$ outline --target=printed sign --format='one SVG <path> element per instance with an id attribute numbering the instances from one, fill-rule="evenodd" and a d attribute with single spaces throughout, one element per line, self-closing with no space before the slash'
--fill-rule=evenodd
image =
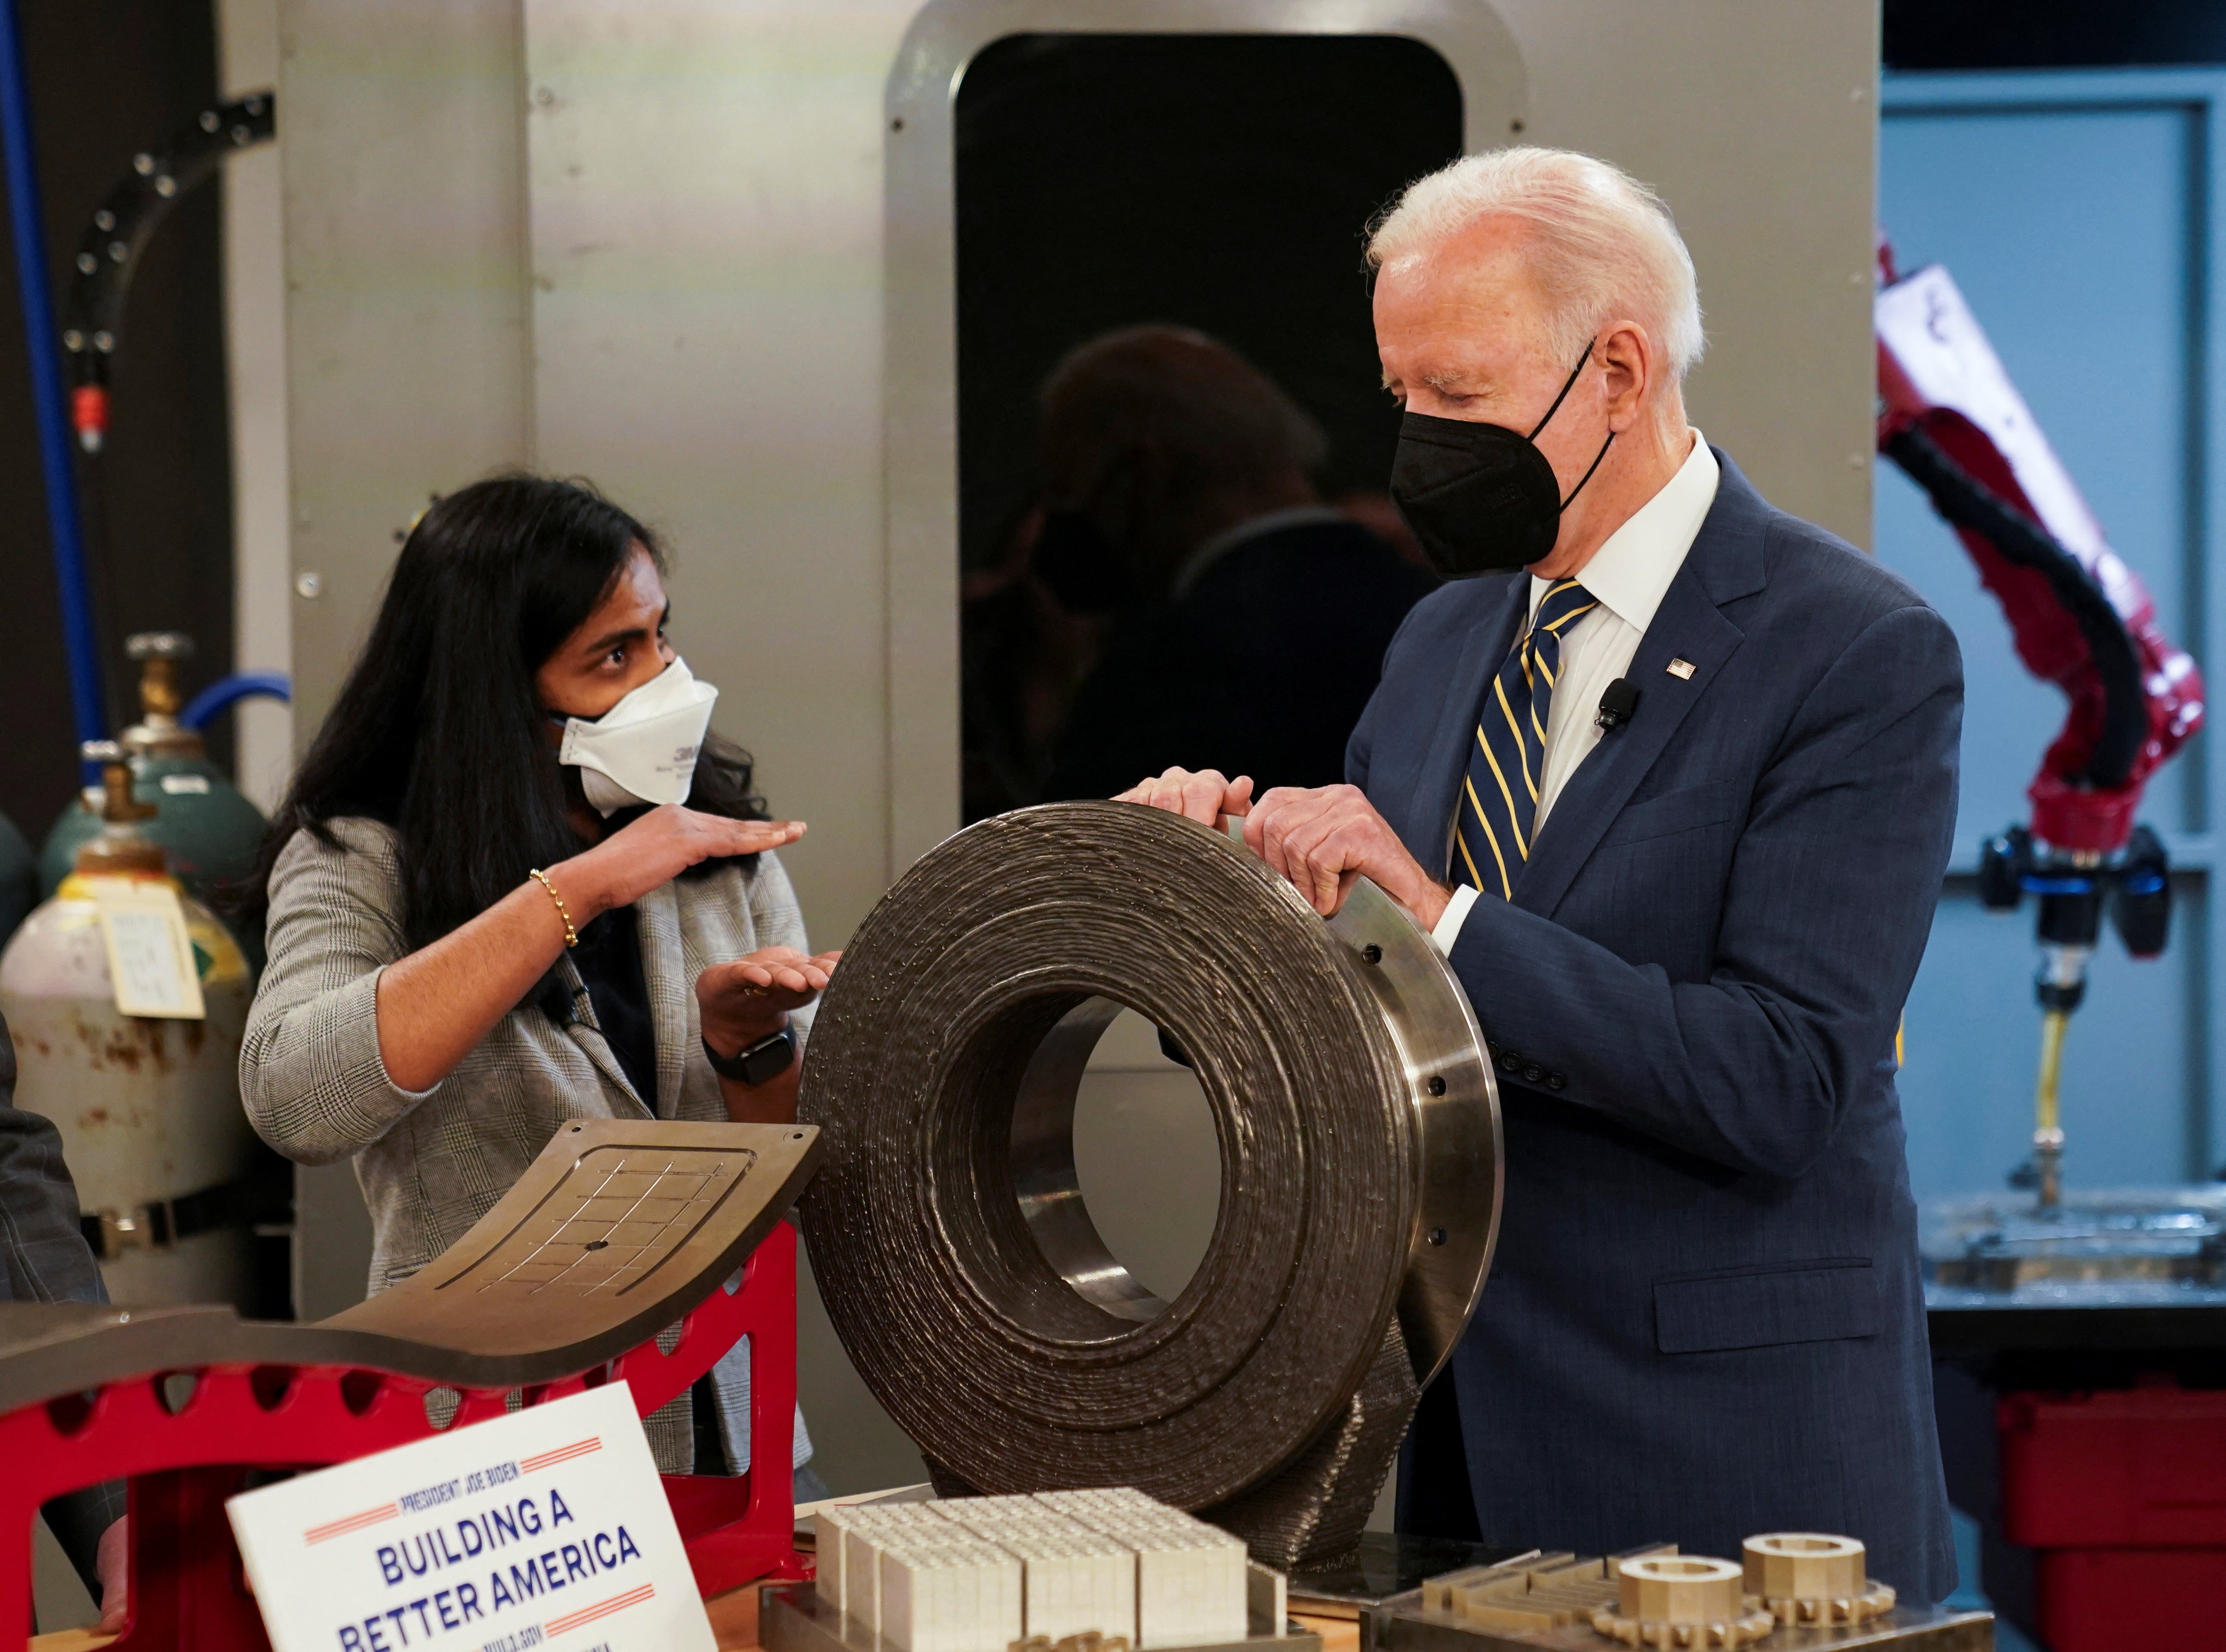
<path id="1" fill-rule="evenodd" d="M 167 883 L 111 877 L 88 878 L 99 915 L 117 1009 L 124 1015 L 173 1019 L 204 1019 L 206 1013 L 190 932 L 175 887 Z"/>
<path id="2" fill-rule="evenodd" d="M 226 1508 L 274 1652 L 715 1652 L 714 1639 L 627 1386 L 620 1382 L 232 1497 Z"/>

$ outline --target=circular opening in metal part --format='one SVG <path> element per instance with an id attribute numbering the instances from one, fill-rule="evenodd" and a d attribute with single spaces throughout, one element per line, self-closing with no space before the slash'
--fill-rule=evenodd
<path id="1" fill-rule="evenodd" d="M 1157 1030 L 1149 1020 L 1107 998 L 1089 998 L 1054 1025 L 1030 1063 L 1016 1099 L 1013 1131 L 1014 1179 L 1022 1214 L 1043 1255 L 1078 1295 L 1121 1318 L 1142 1321 L 1158 1317 L 1186 1288 L 1210 1249 L 1220 1211 L 1223 1162 L 1213 1114 L 1195 1074 L 1162 1054 Z"/>

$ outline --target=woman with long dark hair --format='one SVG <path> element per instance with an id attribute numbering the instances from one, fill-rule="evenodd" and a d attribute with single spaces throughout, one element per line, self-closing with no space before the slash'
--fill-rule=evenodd
<path id="1" fill-rule="evenodd" d="M 642 1117 L 779 1121 L 792 1119 L 800 1044 L 836 955 L 809 956 L 801 914 L 773 851 L 803 835 L 803 824 L 767 820 L 746 753 L 708 733 L 713 689 L 692 677 L 667 640 L 664 556 L 648 529 L 584 485 L 517 474 L 480 482 L 435 503 L 407 536 L 372 632 L 275 818 L 244 918 L 264 924 L 269 956 L 240 1055 L 242 1093 L 257 1130 L 279 1152 L 308 1165 L 352 1158 L 374 1222 L 373 1293 L 423 1267 L 454 1242 L 507 1191 L 567 1118 Z M 698 1387 L 693 1410 L 677 1400 L 648 1420 L 652 1447 L 665 1472 L 747 1468 L 747 1350 L 739 1349 Z"/>

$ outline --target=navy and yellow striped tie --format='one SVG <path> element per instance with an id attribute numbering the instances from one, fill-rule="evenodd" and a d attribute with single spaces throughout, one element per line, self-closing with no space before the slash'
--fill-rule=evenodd
<path id="1" fill-rule="evenodd" d="M 1529 855 L 1541 787 L 1551 696 L 1561 669 L 1561 640 L 1570 626 L 1598 603 L 1575 580 L 1563 580 L 1549 588 L 1528 632 L 1521 637 L 1487 689 L 1479 715 L 1456 819 L 1453 875 L 1483 892 L 1511 899 L 1512 886 Z"/>

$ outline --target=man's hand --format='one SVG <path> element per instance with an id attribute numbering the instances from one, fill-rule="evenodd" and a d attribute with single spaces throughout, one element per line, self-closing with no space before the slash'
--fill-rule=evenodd
<path id="1" fill-rule="evenodd" d="M 1331 917 L 1340 908 L 1355 877 L 1367 876 L 1409 912 L 1426 931 L 1435 927 L 1451 893 L 1430 878 L 1358 787 L 1342 784 L 1327 788 L 1272 788 L 1252 808 L 1243 822 L 1243 841 L 1275 870 L 1287 878 L 1320 913 Z"/>
<path id="2" fill-rule="evenodd" d="M 1253 783 L 1250 776 L 1240 776 L 1231 782 L 1216 770 L 1193 772 L 1173 766 L 1156 778 L 1148 778 L 1113 800 L 1139 804 L 1180 814 L 1210 828 L 1217 827 L 1220 815 L 1243 815 L 1250 806 Z"/>
<path id="3" fill-rule="evenodd" d="M 1243 841 L 1325 916 L 1335 915 L 1356 877 L 1366 875 L 1410 912 L 1426 930 L 1435 927 L 1451 893 L 1428 875 L 1360 791 L 1350 785 L 1313 789 L 1274 788 L 1254 804 L 1250 777 L 1229 780 L 1216 770 L 1193 772 L 1177 767 L 1142 782 L 1116 799 L 1167 810 L 1212 828 L 1223 815 L 1244 816 Z"/>

